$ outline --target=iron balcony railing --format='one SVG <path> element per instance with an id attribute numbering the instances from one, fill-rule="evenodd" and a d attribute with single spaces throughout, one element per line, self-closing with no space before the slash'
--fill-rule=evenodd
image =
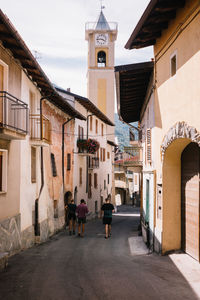
<path id="1" fill-rule="evenodd" d="M 23 134 L 27 134 L 28 132 L 28 105 L 14 96 L 9 93 L 4 91 L 0 91 L 0 127 L 7 128 L 18 132 Z"/>
<path id="2" fill-rule="evenodd" d="M 41 117 L 39 114 L 31 114 L 30 117 L 30 136 L 32 140 L 43 141 L 49 143 L 51 142 L 51 124 L 49 120 L 48 120 L 43 114 L 41 119 Z M 42 127 L 41 125 L 41 121 L 42 120 Z M 42 128 L 42 133 L 41 131 Z"/>

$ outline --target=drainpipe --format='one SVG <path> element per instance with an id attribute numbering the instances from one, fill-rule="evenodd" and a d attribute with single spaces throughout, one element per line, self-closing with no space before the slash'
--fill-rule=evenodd
<path id="1" fill-rule="evenodd" d="M 40 198 L 44 185 L 44 170 L 43 153 L 43 148 L 41 145 L 41 184 L 38 198 L 35 201 L 35 236 L 40 236 L 40 232 L 39 221 L 39 203 L 38 205 L 39 199 Z M 43 130 L 42 113 L 42 102 L 45 98 L 46 99 L 48 100 L 49 96 L 44 96 L 40 98 L 40 138 L 42 142 L 43 134 Z"/>
<path id="2" fill-rule="evenodd" d="M 86 193 L 88 193 L 88 176 L 89 162 L 89 158 L 87 155 L 86 160 Z M 88 132 L 89 130 L 88 125 L 89 127 L 88 121 L 89 117 L 94 115 L 95 114 L 91 114 L 87 116 L 87 121 L 86 119 L 87 123 L 87 133 L 86 138 L 88 141 Z"/>
<path id="3" fill-rule="evenodd" d="M 63 194 L 65 190 L 64 185 L 64 127 L 69 121 L 70 123 L 70 121 L 75 119 L 75 117 L 73 117 L 69 119 L 62 124 L 62 171 L 63 187 Z"/>

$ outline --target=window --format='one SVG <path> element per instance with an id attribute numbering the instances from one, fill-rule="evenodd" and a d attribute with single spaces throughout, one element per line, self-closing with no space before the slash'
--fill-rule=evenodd
<path id="1" fill-rule="evenodd" d="M 109 185 L 110 181 L 110 178 L 108 173 L 107 178 L 107 182 Z"/>
<path id="2" fill-rule="evenodd" d="M 93 119 L 91 115 L 90 117 L 90 131 L 92 131 L 93 123 Z"/>
<path id="3" fill-rule="evenodd" d="M 104 133 L 104 127 L 102 123 L 101 125 L 101 134 L 103 137 Z"/>
<path id="4" fill-rule="evenodd" d="M 79 168 L 79 185 L 82 185 L 82 168 Z"/>
<path id="5" fill-rule="evenodd" d="M 96 120 L 96 131 L 95 129 L 97 135 L 98 131 L 98 120 Z"/>
<path id="6" fill-rule="evenodd" d="M 110 152 L 107 152 L 107 159 L 110 159 Z"/>
<path id="7" fill-rule="evenodd" d="M 93 174 L 89 173 L 88 182 L 88 198 L 91 198 L 92 196 L 92 189 L 91 191 L 92 183 L 92 175 Z"/>
<path id="8" fill-rule="evenodd" d="M 106 188 L 106 180 L 104 180 L 104 191 Z"/>
<path id="9" fill-rule="evenodd" d="M 150 164 L 151 160 L 151 155 L 152 157 L 151 148 L 151 129 L 149 129 L 151 128 L 147 129 L 146 134 L 146 156 L 147 162 L 149 162 Z"/>
<path id="10" fill-rule="evenodd" d="M 106 53 L 103 51 L 99 51 L 97 55 L 97 66 L 100 67 L 105 67 L 106 65 Z"/>
<path id="11" fill-rule="evenodd" d="M 51 153 L 51 161 L 52 173 L 53 177 L 56 177 L 57 176 L 57 172 L 56 167 L 55 157 L 53 153 Z"/>
<path id="12" fill-rule="evenodd" d="M 100 148 L 100 161 L 103 161 L 103 148 Z"/>
<path id="13" fill-rule="evenodd" d="M 103 161 L 105 161 L 105 148 L 103 148 Z"/>
<path id="14" fill-rule="evenodd" d="M 84 128 L 79 125 L 78 128 L 78 139 L 84 139 Z"/>
<path id="15" fill-rule="evenodd" d="M 71 155 L 69 152 L 67 155 L 67 170 L 70 170 L 71 168 Z"/>
<path id="16" fill-rule="evenodd" d="M 31 147 L 31 182 L 34 183 L 36 182 L 36 149 L 35 147 Z"/>
<path id="17" fill-rule="evenodd" d="M 7 150 L 0 150 L 0 192 L 6 192 L 7 190 Z"/>
<path id="18" fill-rule="evenodd" d="M 172 55 L 170 59 L 170 61 L 171 67 L 170 65 L 171 71 L 171 76 L 174 76 L 176 74 L 177 68 L 177 54 L 176 53 Z"/>
<path id="19" fill-rule="evenodd" d="M 98 180 L 97 173 L 94 173 L 94 188 L 97 188 L 98 186 Z"/>

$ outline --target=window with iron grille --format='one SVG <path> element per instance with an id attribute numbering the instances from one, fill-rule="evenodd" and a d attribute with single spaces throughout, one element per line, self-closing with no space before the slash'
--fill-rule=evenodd
<path id="1" fill-rule="evenodd" d="M 56 166 L 55 157 L 53 153 L 51 153 L 51 161 L 52 173 L 53 177 L 56 177 L 57 175 L 57 171 Z"/>
<path id="2" fill-rule="evenodd" d="M 67 170 L 71 170 L 71 155 L 69 152 L 67 155 Z"/>
<path id="3" fill-rule="evenodd" d="M 151 130 L 149 127 L 146 132 L 146 156 L 147 162 L 148 162 L 150 163 L 152 159 L 152 155 L 151 142 Z"/>

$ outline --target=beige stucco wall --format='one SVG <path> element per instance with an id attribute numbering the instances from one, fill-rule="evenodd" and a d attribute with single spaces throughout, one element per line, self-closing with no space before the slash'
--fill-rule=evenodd
<path id="1" fill-rule="evenodd" d="M 157 42 L 154 48 L 155 54 L 155 73 L 156 85 L 154 106 L 155 112 L 155 128 L 154 130 L 156 147 L 154 148 L 155 166 L 157 174 L 163 185 L 163 222 L 157 222 L 157 228 L 163 232 L 163 252 L 180 248 L 180 242 L 181 240 L 180 231 L 180 158 L 184 147 L 190 142 L 183 139 L 173 142 L 169 147 L 165 153 L 163 162 L 161 156 L 160 148 L 163 140 L 170 128 L 178 122 L 184 121 L 187 125 L 196 128 L 200 133 L 200 124 L 199 120 L 200 110 L 200 74 L 199 70 L 200 60 L 200 46 L 199 42 L 200 38 L 200 16 L 194 8 L 199 2 L 195 0 L 192 1 L 186 1 L 186 6 L 177 13 L 177 18 L 171 22 L 167 30 L 163 31 L 162 36 Z M 177 72 L 172 78 L 170 75 L 170 58 L 175 52 L 177 55 Z M 176 31 L 177 35 L 172 33 Z"/>

